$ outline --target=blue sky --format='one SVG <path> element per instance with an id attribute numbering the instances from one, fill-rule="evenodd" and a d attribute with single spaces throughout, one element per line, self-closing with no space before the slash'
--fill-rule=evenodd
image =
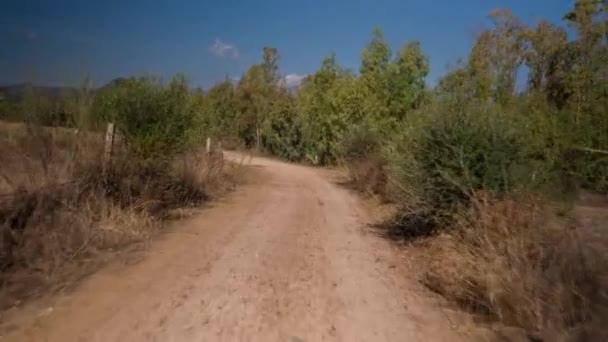
<path id="1" fill-rule="evenodd" d="M 77 83 L 88 72 L 96 84 L 101 85 L 114 78 L 151 73 L 167 79 L 177 72 L 185 72 L 193 85 L 206 87 L 226 77 L 237 77 L 251 65 L 259 60 L 263 45 L 279 48 L 281 72 L 296 81 L 297 76 L 315 72 L 325 54 L 334 51 L 341 66 L 358 70 L 360 55 L 375 25 L 380 25 L 394 52 L 407 40 L 419 40 L 431 60 L 430 84 L 446 71 L 446 66 L 467 55 L 476 32 L 488 24 L 487 15 L 493 7 L 508 7 L 525 22 L 534 22 L 543 17 L 561 23 L 561 16 L 572 7 L 573 0 L 369 0 L 325 0 L 211 1 L 67 0 L 43 1 L 9 0 L 2 3 L 0 15 L 0 85 L 27 81 L 47 85 L 68 85 Z"/>

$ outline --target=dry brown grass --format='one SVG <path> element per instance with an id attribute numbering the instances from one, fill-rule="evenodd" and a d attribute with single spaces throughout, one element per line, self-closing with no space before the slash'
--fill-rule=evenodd
<path id="1" fill-rule="evenodd" d="M 495 200 L 486 195 L 479 194 L 471 211 L 458 219 L 456 230 L 452 233 L 433 238 L 428 251 L 429 256 L 423 281 L 427 286 L 459 304 L 505 325 L 521 328 L 528 336 L 547 341 L 574 341 L 605 340 L 608 298 L 608 233 L 605 227 L 578 226 L 574 218 L 557 217 L 540 199 L 529 196 L 506 200 Z"/>
<path id="2" fill-rule="evenodd" d="M 103 134 L 78 131 L 74 129 L 41 127 L 36 125 L 0 122 L 0 195 L 6 194 L 19 190 L 38 189 L 68 182 L 73 180 L 73 174 L 76 168 L 92 163 L 99 163 L 103 147 Z"/>
<path id="3" fill-rule="evenodd" d="M 365 157 L 352 160 L 348 162 L 347 166 L 351 182 L 351 186 L 356 190 L 362 193 L 370 195 L 373 194 L 384 198 L 386 197 L 387 177 L 385 166 L 385 162 L 381 157 L 369 155 Z"/>
<path id="4" fill-rule="evenodd" d="M 144 240 L 159 229 L 160 219 L 167 218 L 173 209 L 194 206 L 235 186 L 242 170 L 240 166 L 224 162 L 219 151 L 208 155 L 198 150 L 167 158 L 167 163 L 161 167 L 142 170 L 140 163 L 118 146 L 108 174 L 103 176 L 101 172 L 101 160 L 103 145 L 103 134 L 71 130 L 12 124 L 0 124 L 0 309 L 10 307 L 31 296 L 58 288 L 96 269 L 106 256 L 132 243 Z"/>
<path id="5" fill-rule="evenodd" d="M 223 194 L 227 190 L 234 188 L 240 179 L 244 170 L 243 165 L 225 161 L 222 150 L 213 150 L 209 156 L 201 148 L 188 151 L 181 155 L 175 160 L 173 165 L 175 174 L 190 188 L 204 189 L 205 194 L 211 197 Z"/>
<path id="6" fill-rule="evenodd" d="M 61 287 L 96 269 L 107 253 L 149 237 L 158 228 L 158 222 L 144 211 L 122 208 L 101 197 L 92 195 L 77 202 L 65 196 L 59 199 L 56 194 L 36 194 L 37 199 L 32 203 L 33 198 L 16 200 L 20 205 L 32 207 L 29 217 L 22 212 L 16 212 L 25 220 L 19 230 L 5 228 L 1 243 L 2 247 L 0 283 L 2 287 L 0 298 L 0 308 L 4 308 L 17 304 L 22 300 L 38 294 Z"/>

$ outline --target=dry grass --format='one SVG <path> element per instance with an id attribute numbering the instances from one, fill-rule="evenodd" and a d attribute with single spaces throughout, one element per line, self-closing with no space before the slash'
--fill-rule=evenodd
<path id="1" fill-rule="evenodd" d="M 384 160 L 380 157 L 371 155 L 365 157 L 356 159 L 348 162 L 347 166 L 351 182 L 351 186 L 356 190 L 362 193 L 370 195 L 373 194 L 378 195 L 382 198 L 386 198 L 387 177 L 386 173 Z"/>
<path id="2" fill-rule="evenodd" d="M 603 227 L 585 227 L 576 225 L 574 219 L 556 217 L 539 198 L 528 197 L 509 200 L 495 200 L 480 194 L 469 213 L 458 219 L 456 230 L 452 233 L 433 238 L 428 251 L 429 256 L 423 281 L 427 286 L 466 308 L 485 315 L 504 325 L 521 328 L 528 336 L 547 341 L 576 341 L 605 340 L 608 296 L 608 234 Z"/>
<path id="3" fill-rule="evenodd" d="M 173 209 L 194 206 L 233 187 L 242 171 L 240 166 L 224 162 L 220 152 L 216 151 L 210 155 L 196 150 L 168 158 L 162 168 L 141 170 L 140 164 L 119 147 L 107 176 L 101 175 L 102 134 L 77 132 L 73 130 L 9 124 L 0 124 L 0 309 L 10 307 L 29 297 L 64 285 L 96 269 L 106 256 L 123 247 L 145 239 L 158 230 L 161 219 L 167 218 Z"/>
<path id="4" fill-rule="evenodd" d="M 244 172 L 243 165 L 225 161 L 222 150 L 214 150 L 208 156 L 202 148 L 188 151 L 177 158 L 173 164 L 174 172 L 185 184 L 189 188 L 203 189 L 207 196 L 212 197 L 225 193 L 226 191 L 235 187 Z"/>
<path id="5" fill-rule="evenodd" d="M 38 189 L 68 182 L 73 180 L 73 174 L 77 167 L 81 167 L 91 163 L 99 163 L 102 154 L 103 142 L 103 135 L 89 132 L 79 132 L 73 129 L 43 127 L 35 125 L 0 122 L 0 195 L 11 193 L 18 190 Z"/>
<path id="6" fill-rule="evenodd" d="M 3 253 L 1 257 L 2 265 L 0 280 L 2 288 L 0 299 L 0 308 L 5 308 L 17 304 L 22 300 L 37 294 L 63 286 L 96 269 L 106 253 L 145 239 L 157 229 L 159 223 L 144 211 L 120 208 L 102 197 L 92 195 L 88 198 L 77 202 L 65 197 L 58 199 L 56 194 L 36 194 L 37 198 L 33 204 L 24 199 L 17 200 L 22 206 L 33 206 L 30 216 L 22 216 L 26 220 L 19 231 L 5 228 L 1 243 Z"/>

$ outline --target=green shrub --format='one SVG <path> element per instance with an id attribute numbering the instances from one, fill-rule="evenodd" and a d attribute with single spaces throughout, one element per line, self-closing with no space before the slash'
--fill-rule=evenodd
<path id="1" fill-rule="evenodd" d="M 562 169 L 574 183 L 579 186 L 595 192 L 604 193 L 608 193 L 608 133 L 608 116 L 606 116 L 606 108 L 604 111 L 598 110 L 587 112 L 582 115 L 577 115 L 569 111 L 559 112 L 559 118 L 564 138 L 567 139 L 568 145 L 562 156 Z"/>
<path id="2" fill-rule="evenodd" d="M 551 120 L 546 117 L 529 118 L 531 113 L 524 115 L 515 108 L 506 110 L 494 105 L 472 105 L 461 112 L 451 112 L 439 105 L 428 109 L 426 113 L 418 113 L 403 130 L 403 134 L 398 136 L 388 151 L 392 174 L 403 200 L 411 211 L 431 216 L 438 222 L 450 217 L 452 213 L 468 206 L 472 195 L 479 190 L 489 191 L 499 196 L 515 189 L 537 189 L 553 182 L 556 178 L 556 158 L 560 150 L 560 144 L 554 143 L 555 133 Z"/>
<path id="3" fill-rule="evenodd" d="M 104 118 L 115 123 L 118 131 L 124 137 L 128 150 L 145 162 L 159 163 L 168 157 L 182 151 L 187 147 L 188 131 L 191 127 L 194 119 L 194 109 L 192 105 L 188 86 L 183 76 L 177 76 L 168 84 L 163 84 L 156 79 L 149 77 L 133 78 L 125 80 L 111 88 L 104 91 L 96 100 L 96 108 Z"/>
<path id="4" fill-rule="evenodd" d="M 597 150 L 581 148 L 579 149 L 573 149 L 564 155 L 564 168 L 567 173 L 574 178 L 581 187 L 589 189 L 599 193 L 608 193 L 608 153 L 603 150 Z"/>
<path id="5" fill-rule="evenodd" d="M 280 92 L 271 107 L 263 123 L 261 135 L 262 144 L 266 152 L 291 161 L 301 160 L 303 157 L 303 148 L 302 125 L 301 118 L 296 115 L 292 98 L 285 92 Z"/>

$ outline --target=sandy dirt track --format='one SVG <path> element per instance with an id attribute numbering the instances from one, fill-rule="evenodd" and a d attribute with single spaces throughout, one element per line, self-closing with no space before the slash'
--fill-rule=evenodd
<path id="1" fill-rule="evenodd" d="M 6 341 L 365 341 L 457 341 L 463 338 L 451 329 L 449 319 L 439 309 L 417 293 L 414 275 L 406 274 L 402 259 L 391 244 L 371 231 L 369 215 L 355 195 L 337 184 L 332 172 L 261 158 L 252 158 L 247 184 L 152 243 L 144 258 L 135 264 L 121 267 L 107 267 L 89 278 L 75 290 L 54 300 L 52 306 L 32 317 L 20 320 L 12 333 L 0 339 Z"/>

